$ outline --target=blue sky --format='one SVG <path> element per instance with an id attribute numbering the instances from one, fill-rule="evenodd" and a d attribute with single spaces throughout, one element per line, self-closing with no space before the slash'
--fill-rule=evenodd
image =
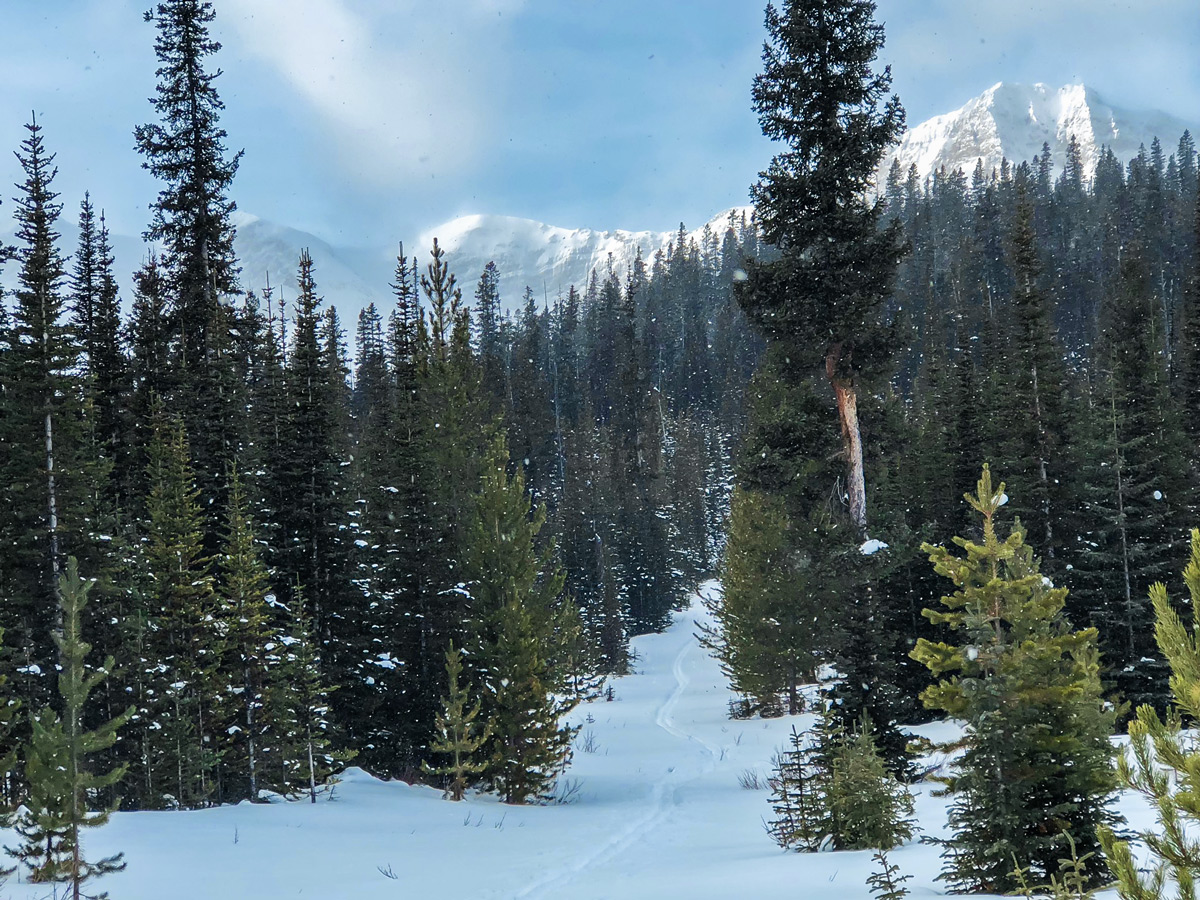
<path id="1" fill-rule="evenodd" d="M 570 227 L 671 229 L 682 220 L 696 226 L 723 208 L 746 202 L 748 186 L 772 154 L 748 105 L 763 38 L 761 3 L 752 0 L 215 0 L 229 144 L 247 151 L 233 194 L 243 210 L 315 233 L 337 245 L 386 245 L 461 214 L 479 212 L 518 215 Z M 1083 81 L 1118 106 L 1158 108 L 1192 122 L 1200 119 L 1200 12 L 1194 0 L 878 0 L 889 38 L 885 54 L 912 124 L 958 106 L 999 80 L 1061 84 Z M 72 209 L 85 187 L 105 209 L 115 230 L 132 234 L 142 230 L 156 188 L 132 151 L 132 126 L 151 117 L 153 27 L 141 21 L 150 0 L 0 0 L 0 148 L 15 148 L 31 110 L 36 110 L 62 171 L 57 186 Z M 2 154 L 0 183 L 17 180 L 16 161 Z"/>

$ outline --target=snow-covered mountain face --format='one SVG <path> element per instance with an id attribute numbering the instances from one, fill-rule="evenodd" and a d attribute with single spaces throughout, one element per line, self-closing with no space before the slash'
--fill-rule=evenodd
<path id="1" fill-rule="evenodd" d="M 1107 103 L 1094 90 L 1078 84 L 1055 89 L 1044 84 L 1026 85 L 999 83 L 953 112 L 938 116 L 909 129 L 899 145 L 884 158 L 880 171 L 885 176 L 895 159 L 905 174 L 913 164 L 922 179 L 944 166 L 949 172 L 961 168 L 969 177 L 981 158 L 986 174 L 999 167 L 1003 157 L 1014 163 L 1031 160 L 1041 153 L 1044 143 L 1050 146 L 1056 172 L 1062 171 L 1069 141 L 1073 135 L 1081 148 L 1086 177 L 1092 174 L 1103 147 L 1109 147 L 1123 163 L 1137 154 L 1140 144 L 1148 147 L 1156 135 L 1170 154 L 1188 124 L 1162 112 L 1122 110 Z"/>
<path id="2" fill-rule="evenodd" d="M 415 256 L 424 275 L 436 237 L 466 302 L 473 304 L 476 285 L 488 262 L 495 262 L 500 274 L 500 294 L 503 307 L 512 310 L 520 306 L 527 286 L 531 289 L 539 306 L 565 294 L 573 284 L 582 292 L 595 269 L 600 279 L 607 275 L 610 255 L 615 270 L 623 280 L 640 249 L 648 268 L 655 254 L 679 238 L 677 232 L 598 231 L 557 227 L 531 220 L 497 215 L 471 215 L 452 220 L 422 233 L 415 244 L 406 243 L 403 250 L 410 260 Z M 296 262 L 300 250 L 307 247 L 312 255 L 318 293 L 336 306 L 347 329 L 362 308 L 372 301 L 382 312 L 390 308 L 393 301 L 389 286 L 394 280 L 399 244 L 374 248 L 337 248 L 309 234 L 244 215 L 239 219 L 236 245 L 244 286 L 258 288 L 269 278 L 277 298 L 294 299 L 297 293 Z M 706 226 L 719 242 L 729 225 L 740 226 L 743 215 L 749 220 L 750 209 L 743 207 L 727 210 L 687 236 L 701 242 Z"/>
<path id="3" fill-rule="evenodd" d="M 1061 172 L 1068 142 L 1073 135 L 1079 143 L 1088 175 L 1105 145 L 1124 163 L 1157 136 L 1169 154 L 1188 124 L 1163 113 L 1126 110 L 1111 106 L 1089 88 L 1077 85 L 1054 89 L 1041 84 L 1029 86 L 1000 83 L 956 110 L 915 126 L 882 162 L 881 175 L 885 176 L 894 158 L 905 172 L 915 163 L 921 179 L 942 166 L 971 173 L 980 158 L 989 173 L 1005 157 L 1013 162 L 1030 160 L 1049 143 L 1057 172 Z M 417 257 L 423 272 L 436 236 L 469 303 L 485 265 L 493 260 L 499 269 L 502 304 L 510 310 L 518 307 L 528 286 L 539 304 L 565 293 L 572 284 L 583 291 L 594 269 L 601 278 L 607 274 L 610 255 L 615 269 L 623 279 L 639 249 L 649 267 L 655 254 L 677 238 L 677 232 L 572 229 L 501 215 L 471 215 L 452 220 L 426 231 L 404 245 L 408 258 Z M 359 311 L 372 301 L 383 311 L 390 309 L 398 243 L 381 242 L 377 247 L 336 247 L 311 234 L 239 212 L 237 219 L 237 248 L 244 288 L 260 290 L 268 281 L 289 305 L 297 294 L 296 271 L 299 252 L 307 247 L 314 258 L 318 292 L 338 309 L 348 333 Z M 139 238 L 113 235 L 118 275 L 127 309 L 132 296 L 132 275 L 146 253 Z M 751 216 L 749 207 L 734 207 L 705 223 L 719 242 L 728 226 Z M 67 252 L 75 246 L 76 229 L 63 219 L 61 247 Z M 12 288 L 17 266 L 10 263 L 1 281 Z M 0 238 L 12 235 L 11 223 L 0 224 Z M 700 242 L 705 225 L 688 235 Z"/>

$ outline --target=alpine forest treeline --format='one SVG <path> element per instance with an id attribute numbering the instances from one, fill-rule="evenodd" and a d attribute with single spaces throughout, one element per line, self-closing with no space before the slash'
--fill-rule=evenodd
<path id="1" fill-rule="evenodd" d="M 297 260 L 298 295 L 287 301 L 240 269 L 234 246 L 235 181 L 240 158 L 222 127 L 213 3 L 171 0 L 147 12 L 160 68 L 148 122 L 133 129 L 141 163 L 159 182 L 132 297 L 121 298 L 101 200 L 85 195 L 70 210 L 54 191 L 53 128 L 34 118 L 17 153 L 16 242 L 0 259 L 17 270 L 16 286 L 0 306 L 0 461 L 5 501 L 0 510 L 0 665 L 10 722 L 2 737 L 0 789 L 9 808 L 45 793 L 37 758 L 47 716 L 78 712 L 79 727 L 107 729 L 88 766 L 115 775 L 88 784 L 88 803 L 131 809 L 194 808 L 278 794 L 312 796 L 350 758 L 376 775 L 442 783 L 457 798 L 466 786 L 488 786 L 517 803 L 547 797 L 569 759 L 572 734 L 560 717 L 583 698 L 598 696 L 605 675 L 630 672 L 629 636 L 662 628 L 700 580 L 715 573 L 721 556 L 731 451 L 744 423 L 744 392 L 760 348 L 732 294 L 734 275 L 757 250 L 758 231 L 745 215 L 694 241 L 682 227 L 671 246 L 623 271 L 612 263 L 548 301 L 498 296 L 499 271 L 460 273 L 437 243 L 423 260 L 398 250 L 394 278 L 353 323 L 342 323 L 320 288 L 320 261 L 303 251 Z M 62 678 L 63 601 L 67 590 L 89 601 L 72 609 L 102 676 L 70 711 L 55 686 Z M 79 245 L 63 247 L 58 223 L 78 213 Z"/>

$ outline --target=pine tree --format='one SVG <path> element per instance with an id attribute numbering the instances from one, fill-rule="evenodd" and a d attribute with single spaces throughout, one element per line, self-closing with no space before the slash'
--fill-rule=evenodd
<path id="1" fill-rule="evenodd" d="M 1187 444 L 1170 386 L 1162 352 L 1161 325 L 1144 255 L 1136 246 L 1127 248 L 1116 291 L 1103 305 L 1102 341 L 1099 354 L 1100 376 L 1093 399 L 1095 409 L 1084 445 L 1081 543 L 1072 573 L 1082 608 L 1100 631 L 1106 678 L 1134 708 L 1150 702 L 1163 711 L 1168 700 L 1168 672 L 1152 641 L 1152 611 L 1145 599 L 1149 585 L 1166 577 L 1183 550 L 1186 511 L 1192 506 L 1192 488 L 1187 477 Z"/>
<path id="2" fill-rule="evenodd" d="M 93 878 L 125 869 L 121 853 L 92 863 L 83 858 L 80 829 L 105 825 L 114 808 L 88 812 L 89 794 L 117 784 L 126 773 L 123 766 L 100 775 L 87 771 L 87 758 L 112 746 L 119 730 L 133 714 L 133 708 L 90 731 L 84 728 L 83 719 L 90 694 L 110 674 L 115 660 L 110 656 L 98 670 L 88 671 L 84 661 L 92 647 L 81 636 L 81 614 L 94 583 L 80 578 L 77 561 L 71 556 L 60 579 L 58 592 L 63 626 L 53 635 L 62 660 L 58 684 L 62 708 L 61 715 L 48 707 L 32 718 L 32 736 L 27 752 L 26 774 L 31 788 L 26 813 L 16 826 L 24 843 L 12 853 L 29 868 L 31 882 L 67 882 L 74 900 L 82 898 L 82 886 Z"/>
<path id="3" fill-rule="evenodd" d="M 870 198 L 877 166 L 884 151 L 898 140 L 904 124 L 903 109 L 895 96 L 879 108 L 891 84 L 890 68 L 874 73 L 871 66 L 883 42 L 883 28 L 873 22 L 875 4 L 866 0 L 784 0 L 782 11 L 767 5 L 763 72 L 754 79 L 754 106 L 766 137 L 786 144 L 751 190 L 765 239 L 782 253 L 776 261 L 750 264 L 737 298 L 753 322 L 800 365 L 821 362 L 836 396 L 842 434 L 851 525 L 864 537 L 868 518 L 857 400 L 860 380 L 877 372 L 888 359 L 892 342 L 883 305 L 889 295 L 903 247 L 898 220 L 880 228 L 884 200 Z"/>
<path id="4" fill-rule="evenodd" d="M 215 16 L 211 0 L 163 0 L 146 13 L 146 21 L 156 27 L 155 53 L 159 63 L 155 97 L 150 101 L 160 121 L 135 127 L 134 134 L 143 167 L 163 183 L 146 236 L 147 241 L 163 242 L 172 304 L 173 364 L 179 379 L 178 407 L 197 452 L 198 478 L 206 496 L 223 502 L 223 480 L 240 444 L 241 404 L 232 370 L 231 326 L 233 313 L 225 299 L 236 291 L 238 271 L 234 252 L 232 215 L 237 205 L 227 197 L 242 154 L 228 155 L 220 119 L 224 106 L 214 86 L 220 71 L 208 71 L 205 65 L 222 47 L 209 33 Z M 207 535 L 210 549 L 215 545 L 214 535 Z"/>
<path id="5" fill-rule="evenodd" d="M 1057 871 L 1068 833 L 1084 854 L 1098 851 L 1096 828 L 1114 820 L 1108 808 L 1114 788 L 1110 742 L 1115 713 L 1106 709 L 1100 690 L 1095 628 L 1073 632 L 1061 613 L 1068 591 L 1053 587 L 1040 572 L 1019 524 L 1002 540 L 997 533 L 995 517 L 1005 500 L 1004 485 L 994 488 L 986 465 L 975 494 L 966 498 L 983 520 L 983 543 L 955 538 L 967 557 L 958 557 L 942 546 L 923 545 L 937 572 L 950 579 L 958 590 L 942 599 L 947 611 L 925 610 L 926 617 L 961 634 L 961 645 L 919 639 L 912 655 L 942 679 L 922 693 L 924 703 L 967 722 L 966 751 L 946 783 L 953 800 L 948 818 L 955 835 L 946 841 L 948 852 L 942 877 L 957 890 L 996 892 L 1015 889 L 1014 863 L 1043 881 Z"/>
<path id="6" fill-rule="evenodd" d="M 820 752 L 826 756 L 828 768 L 826 798 L 834 849 L 892 849 L 913 836 L 913 798 L 907 787 L 890 772 L 876 745 L 870 721 L 863 718 L 851 732 L 838 728 L 825 740 Z M 826 712 L 827 727 L 836 724 L 837 718 Z"/>
<path id="7" fill-rule="evenodd" d="M 1151 859 L 1134 859 L 1130 845 L 1108 828 L 1100 830 L 1100 839 L 1121 900 L 1154 900 L 1165 896 L 1194 897 L 1196 873 L 1200 870 L 1200 844 L 1194 836 L 1194 824 L 1200 817 L 1194 799 L 1200 786 L 1200 756 L 1191 737 L 1183 729 L 1181 717 L 1200 718 L 1200 640 L 1193 629 L 1179 615 L 1162 582 L 1154 584 L 1149 592 L 1155 613 L 1155 639 L 1171 668 L 1170 685 L 1174 707 L 1164 721 L 1150 704 L 1137 709 L 1137 718 L 1129 724 L 1130 751 L 1118 757 L 1119 776 L 1123 784 L 1144 795 L 1156 812 L 1158 828 L 1137 835 L 1150 851 Z M 1200 530 L 1192 529 L 1190 559 L 1182 575 L 1191 600 L 1191 615 L 1200 618 Z"/>
<path id="8" fill-rule="evenodd" d="M 210 559 L 202 547 L 205 525 L 183 425 L 160 410 L 150 450 L 148 516 L 144 564 L 151 580 L 142 612 L 147 625 L 146 650 L 141 662 L 147 687 L 144 708 L 138 710 L 137 726 L 144 736 L 140 779 L 153 786 L 151 795 L 170 795 L 175 803 L 190 808 L 208 803 L 214 790 L 213 773 L 216 764 L 213 739 L 217 732 L 217 684 L 225 649 Z"/>
<path id="9" fill-rule="evenodd" d="M 901 875 L 899 867 L 891 862 L 886 851 L 881 849 L 876 851 L 872 857 L 878 868 L 867 877 L 867 884 L 871 891 L 871 896 L 877 900 L 902 900 L 909 895 L 909 891 L 904 884 L 913 877 L 909 874 Z"/>
<path id="10" fill-rule="evenodd" d="M 282 746 L 279 757 L 282 764 L 281 785 L 288 790 L 308 794 L 311 803 L 317 803 L 317 787 L 328 782 L 355 753 L 333 750 L 331 711 L 329 697 L 333 690 L 322 679 L 320 658 L 305 606 L 302 588 L 295 587 L 291 606 L 291 621 L 280 663 L 279 700 L 288 717 L 280 728 Z"/>
<path id="11" fill-rule="evenodd" d="M 448 691 L 443 701 L 443 710 L 436 720 L 436 736 L 430 745 L 431 752 L 446 757 L 446 762 L 438 768 L 425 763 L 422 768 L 427 774 L 446 776 L 449 780 L 444 795 L 457 802 L 462 800 L 471 776 L 478 775 L 486 770 L 486 762 L 476 757 L 492 735 L 490 723 L 476 724 L 483 705 L 479 698 L 470 706 L 470 691 L 459 680 L 463 668 L 461 651 L 455 649 L 451 642 L 446 655 L 446 666 Z"/>
<path id="12" fill-rule="evenodd" d="M 532 510 L 520 471 L 510 478 L 507 472 L 508 453 L 503 438 L 496 438 L 487 456 L 475 514 L 465 546 L 463 573 L 470 598 L 473 639 L 472 660 L 480 667 L 473 677 L 484 691 L 484 711 L 492 725 L 487 775 L 509 804 L 541 798 L 568 761 L 574 729 L 560 724 L 560 718 L 580 701 L 578 693 L 569 689 L 571 675 L 579 671 L 582 645 L 577 609 L 563 593 L 565 575 L 554 559 L 554 545 L 538 550 L 537 537 L 545 521 L 544 509 Z"/>
<path id="13" fill-rule="evenodd" d="M 62 208 L 52 187 L 55 176 L 54 155 L 46 153 L 41 128 L 35 120 L 25 126 L 28 135 L 16 156 L 25 175 L 16 204 L 19 274 L 8 344 L 2 421 L 4 453 L 0 460 L 0 480 L 5 486 L 6 502 L 0 516 L 0 536 L 8 550 L 0 581 L 6 597 L 2 619 L 12 646 L 22 661 L 21 673 L 13 682 L 20 695 L 39 705 L 49 698 L 53 651 L 49 634 L 56 621 L 55 588 L 65 554 L 90 557 L 92 533 L 87 520 L 89 490 L 103 481 L 96 460 L 88 455 L 84 397 L 78 373 L 80 350 L 75 330 L 67 318 L 64 261 L 57 247 L 56 224 Z"/>
<path id="14" fill-rule="evenodd" d="M 780 498 L 740 488 L 734 490 L 730 512 L 729 535 L 722 576 L 723 594 L 709 605 L 718 627 L 704 636 L 714 650 L 735 691 L 753 698 L 757 707 L 776 709 L 781 693 L 787 697 L 787 713 L 801 713 L 799 685 L 812 682 L 821 657 L 821 637 L 831 631 L 814 577 L 821 579 L 795 545 L 794 530 Z"/>
<path id="15" fill-rule="evenodd" d="M 276 637 L 268 600 L 270 593 L 269 576 L 258 549 L 254 525 L 247 512 L 247 500 L 240 476 L 235 470 L 230 477 L 230 491 L 223 546 L 218 558 L 220 576 L 217 592 L 221 606 L 218 615 L 224 627 L 223 640 L 228 649 L 220 685 L 230 707 L 227 716 L 231 723 L 228 730 L 232 735 L 221 762 L 227 781 L 234 781 L 223 790 L 226 801 L 245 797 L 257 801 L 264 767 L 264 755 L 270 745 L 270 731 L 279 725 L 282 714 L 274 702 L 279 694 L 275 686 L 278 675 L 270 661 Z"/>
<path id="16" fill-rule="evenodd" d="M 788 739 L 789 747 L 777 753 L 774 772 L 769 781 L 772 791 L 770 801 L 775 817 L 767 825 L 768 834 L 784 849 L 811 852 L 820 850 L 830 834 L 831 826 L 826 795 L 827 773 L 819 766 L 815 744 L 806 734 L 798 732 L 793 725 Z"/>

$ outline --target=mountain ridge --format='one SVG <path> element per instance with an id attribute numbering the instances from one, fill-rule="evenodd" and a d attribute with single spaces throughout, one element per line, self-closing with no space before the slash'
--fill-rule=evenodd
<path id="1" fill-rule="evenodd" d="M 1057 88 L 1000 82 L 957 109 L 915 125 L 880 163 L 881 185 L 894 159 L 905 173 L 914 164 L 922 180 L 938 168 L 963 169 L 969 176 L 979 159 L 988 173 L 1005 158 L 1014 163 L 1032 159 L 1049 142 L 1056 172 L 1061 172 L 1071 135 L 1080 142 L 1086 176 L 1091 176 L 1102 147 L 1109 146 L 1124 163 L 1158 135 L 1168 153 L 1188 125 L 1178 118 L 1157 111 L 1130 111 L 1107 103 L 1095 90 L 1079 84 Z M 517 308 L 527 286 L 540 304 L 550 302 L 573 285 L 583 291 L 593 270 L 604 276 L 610 259 L 619 276 L 624 277 L 639 248 L 648 264 L 677 237 L 677 231 L 572 229 L 523 218 L 493 214 L 464 215 L 425 230 L 404 247 L 424 271 L 434 237 L 438 239 L 467 302 L 472 302 L 476 282 L 489 260 L 499 268 L 501 301 L 508 310 Z M 239 211 L 235 220 L 243 288 L 259 290 L 270 280 L 277 300 L 291 301 L 297 295 L 296 266 L 300 249 L 311 250 L 319 293 L 336 307 L 348 332 L 360 309 L 373 301 L 381 310 L 389 308 L 399 243 L 369 247 L 338 247 L 312 234 Z M 147 253 L 139 238 L 113 235 L 124 302 L 131 303 L 132 274 Z M 707 226 L 719 240 L 730 223 L 752 215 L 751 206 L 732 206 L 686 234 L 698 241 Z M 73 247 L 77 235 L 73 222 L 62 220 L 63 248 Z M 4 274 L 5 285 L 12 287 L 16 267 L 10 264 Z"/>

